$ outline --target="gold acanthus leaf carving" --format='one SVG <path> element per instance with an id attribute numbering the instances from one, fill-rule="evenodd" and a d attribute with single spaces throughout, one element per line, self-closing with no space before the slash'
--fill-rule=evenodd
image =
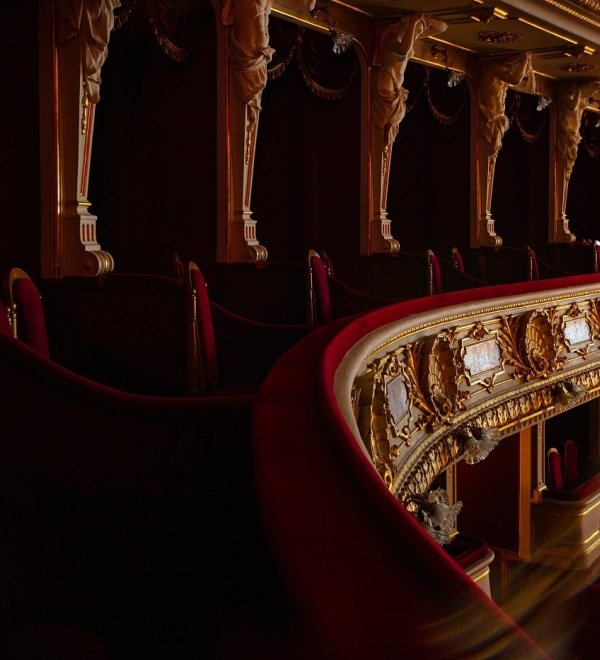
<path id="1" fill-rule="evenodd" d="M 600 340 L 600 303 L 597 299 L 589 300 L 589 317 L 591 321 L 593 337 Z"/>
<path id="2" fill-rule="evenodd" d="M 462 452 L 462 446 L 458 439 L 453 436 L 449 435 L 441 439 L 434 447 L 430 448 L 403 482 L 395 485 L 397 496 L 403 502 L 408 500 L 413 496 L 428 490 L 438 476 L 449 466 L 458 460 Z"/>
<path id="3" fill-rule="evenodd" d="M 513 368 L 511 375 L 514 379 L 527 376 L 529 369 L 522 356 L 519 349 L 520 341 L 519 329 L 521 317 L 517 316 L 502 316 L 500 319 L 500 332 L 498 336 L 501 352 L 503 366 L 507 365 Z"/>
<path id="4" fill-rule="evenodd" d="M 404 369 L 408 388 L 408 395 L 410 404 L 419 408 L 426 415 L 419 417 L 421 424 L 425 425 L 436 416 L 436 412 L 430 402 L 422 375 L 427 376 L 427 355 L 425 342 L 417 342 L 413 344 L 408 344 L 403 348 L 405 363 Z"/>

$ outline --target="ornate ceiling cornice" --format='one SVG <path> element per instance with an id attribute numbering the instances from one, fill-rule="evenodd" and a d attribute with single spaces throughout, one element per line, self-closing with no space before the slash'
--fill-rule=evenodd
<path id="1" fill-rule="evenodd" d="M 600 19 L 600 2 L 597 0 L 572 0 L 569 2 L 564 2 L 560 0 L 541 0 L 546 4 L 563 12 L 578 20 L 588 24 L 596 28 L 600 28 L 600 21 L 587 14 L 583 13 L 576 8 L 592 13 Z"/>
<path id="2" fill-rule="evenodd" d="M 597 0 L 570 0 L 570 4 L 574 4 L 578 6 L 599 16 L 600 16 L 600 2 Z"/>

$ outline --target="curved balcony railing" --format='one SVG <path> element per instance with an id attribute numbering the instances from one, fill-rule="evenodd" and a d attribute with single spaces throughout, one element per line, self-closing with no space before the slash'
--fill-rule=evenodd
<path id="1" fill-rule="evenodd" d="M 381 657 L 402 653 L 404 657 L 466 657 L 479 653 L 487 656 L 540 657 L 557 642 L 544 637 L 532 639 L 471 581 L 427 531 L 436 526 L 438 514 L 452 512 L 452 498 L 435 511 L 423 506 L 447 468 L 459 461 L 475 462 L 484 459 L 504 437 L 600 395 L 600 277 L 594 275 L 483 288 L 408 301 L 330 324 L 311 334 L 282 358 L 264 383 L 253 416 L 257 487 L 268 535 L 293 599 L 306 617 L 315 645 L 336 657 Z M 584 552 L 588 566 L 599 564 L 593 542 Z M 532 497 L 542 498 L 545 486 L 541 469 Z"/>

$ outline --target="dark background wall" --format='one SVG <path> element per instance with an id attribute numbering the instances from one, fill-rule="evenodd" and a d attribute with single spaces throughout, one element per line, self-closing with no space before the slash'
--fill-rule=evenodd
<path id="1" fill-rule="evenodd" d="M 184 62 L 175 62 L 162 52 L 154 36 L 142 2 L 138 2 L 126 24 L 111 35 L 108 58 L 102 70 L 101 98 L 97 108 L 89 191 L 92 210 L 97 214 L 99 243 L 115 257 L 117 271 L 166 272 L 172 252 L 188 250 L 190 257 L 201 262 L 213 258 L 216 242 L 216 68 L 214 15 L 211 9 L 200 4 L 194 17 L 194 45 L 190 56 Z"/>
<path id="2" fill-rule="evenodd" d="M 581 129 L 582 141 L 579 145 L 577 157 L 571 178 L 567 203 L 567 215 L 570 220 L 571 230 L 577 235 L 578 239 L 600 239 L 600 127 L 596 126 L 599 118 L 599 114 L 586 111 L 583 116 Z"/>
<path id="3" fill-rule="evenodd" d="M 548 230 L 549 163 L 549 108 L 537 112 L 538 96 L 519 94 L 509 89 L 506 104 L 506 113 L 511 120 L 511 125 L 504 137 L 497 161 L 492 202 L 492 214 L 496 222 L 496 231 L 502 238 L 505 246 L 518 246 L 524 243 L 534 246 L 542 245 L 547 242 Z"/>
<path id="4" fill-rule="evenodd" d="M 0 228 L 0 266 L 2 270 L 18 265 L 26 269 L 35 277 L 40 274 L 40 172 L 38 94 L 38 31 L 37 2 L 33 0 L 22 0 L 18 2 L 0 2 Z"/>
<path id="5" fill-rule="evenodd" d="M 392 221 L 392 232 L 401 244 L 401 249 L 409 251 L 432 249 L 441 255 L 456 244 L 465 249 L 469 241 L 470 157 L 470 116 L 467 85 L 465 81 L 453 88 L 447 87 L 448 76 L 445 71 L 430 68 L 411 62 L 407 67 L 404 86 L 409 90 L 408 111 L 400 126 L 393 149 L 388 198 L 388 214 Z"/>
<path id="6" fill-rule="evenodd" d="M 159 48 L 143 2 L 137 2 L 128 21 L 112 34 L 108 58 L 102 70 L 101 100 L 97 107 L 89 196 L 98 219 L 98 241 L 115 257 L 118 271 L 168 272 L 170 256 L 175 250 L 206 265 L 214 262 L 216 253 L 217 107 L 215 15 L 209 1 L 191 3 L 192 52 L 184 62 L 174 62 Z M 300 36 L 303 45 L 304 71 L 294 56 L 281 76 L 269 81 L 263 96 L 251 206 L 258 223 L 258 235 L 274 261 L 302 261 L 310 246 L 326 250 L 342 272 L 351 271 L 358 258 L 360 239 L 360 73 L 354 51 L 334 57 L 328 37 L 308 32 L 272 17 L 272 40 L 278 51 L 274 64 L 285 58 Z M 443 256 L 452 245 L 468 246 L 470 180 L 469 109 L 467 84 L 448 89 L 446 72 L 432 68 L 425 88 L 425 66 L 410 62 L 405 78 L 410 109 L 400 127 L 393 151 L 388 207 L 394 235 L 409 252 L 430 247 Z M 38 96 L 38 20 L 35 0 L 0 4 L 0 88 L 4 91 L 0 129 L 0 216 L 3 229 L 0 244 L 0 264 L 3 269 L 18 263 L 37 277 L 40 270 L 40 178 Z M 544 244 L 547 234 L 548 192 L 548 129 L 543 112 L 535 112 L 536 98 L 521 96 L 520 122 L 525 131 L 537 137 L 527 143 L 515 123 L 507 133 L 498 162 L 492 210 L 505 245 Z M 572 178 L 568 204 L 571 227 L 579 238 L 597 238 L 600 166 L 595 143 L 599 131 L 589 119 L 582 145 Z M 344 92 L 327 98 L 314 92 L 318 86 Z M 306 81 L 306 70 L 312 75 L 312 85 Z M 516 101 L 510 91 L 509 106 Z"/>

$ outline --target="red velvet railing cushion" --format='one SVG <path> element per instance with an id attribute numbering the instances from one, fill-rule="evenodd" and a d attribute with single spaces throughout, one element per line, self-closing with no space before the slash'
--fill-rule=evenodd
<path id="1" fill-rule="evenodd" d="M 201 272 L 196 268 L 190 268 L 191 283 L 196 292 L 197 317 L 202 361 L 207 391 L 207 393 L 214 393 L 218 385 L 218 364 L 215 335 L 212 319 L 210 302 L 206 282 Z"/>
<path id="2" fill-rule="evenodd" d="M 3 304 L 0 301 L 0 333 L 5 334 L 10 336 L 12 334 L 12 330 L 9 322 L 7 312 Z"/>
<path id="3" fill-rule="evenodd" d="M 333 319 L 327 272 L 324 264 L 319 255 L 312 255 L 310 258 L 310 267 L 312 271 L 314 292 L 316 303 L 319 322 L 324 323 L 330 322 Z"/>
<path id="4" fill-rule="evenodd" d="M 402 657 L 472 657 L 492 657 L 545 657 L 544 653 L 479 590 L 390 493 L 354 437 L 340 411 L 334 392 L 334 380 L 343 357 L 369 332 L 404 317 L 448 305 L 502 295 L 514 295 L 551 288 L 553 283 L 536 281 L 432 296 L 385 307 L 353 318 L 339 320 L 313 331 L 280 359 L 262 385 L 253 413 L 253 439 L 255 472 L 262 513 L 274 554 L 289 591 L 290 600 L 303 614 L 322 652 L 318 657 L 384 657 L 398 652 L 400 638 Z M 598 282 L 598 278 L 580 277 L 562 285 Z"/>
<path id="5" fill-rule="evenodd" d="M 561 460 L 560 454 L 558 452 L 555 448 L 551 448 L 548 452 L 548 475 L 550 488 L 554 491 L 561 491 L 563 488 L 563 478 Z"/>
<path id="6" fill-rule="evenodd" d="M 49 357 L 49 351 L 46 326 L 43 306 L 38 288 L 30 279 L 23 277 L 14 281 L 12 292 L 13 300 L 17 309 L 17 318 L 18 338 L 45 356 Z"/>

